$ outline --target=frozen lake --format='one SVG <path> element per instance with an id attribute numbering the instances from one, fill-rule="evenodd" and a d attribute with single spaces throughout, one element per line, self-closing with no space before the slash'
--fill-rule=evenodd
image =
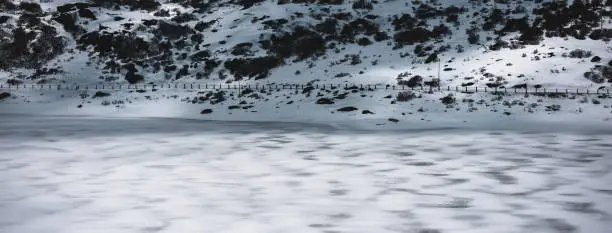
<path id="1" fill-rule="evenodd" d="M 609 233 L 612 227 L 612 134 L 563 131 L 535 132 L 443 129 L 388 132 L 340 130 L 330 126 L 310 124 L 213 122 L 171 119 L 109 119 L 4 115 L 0 119 L 0 233 L 175 232 L 279 233 L 296 232 L 331 232 L 500 233 L 536 232 L 541 233 Z"/>

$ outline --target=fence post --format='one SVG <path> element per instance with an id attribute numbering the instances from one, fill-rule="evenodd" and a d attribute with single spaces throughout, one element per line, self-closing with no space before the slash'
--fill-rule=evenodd
<path id="1" fill-rule="evenodd" d="M 458 87 L 457 85 L 456 88 L 455 92 L 459 92 Z"/>
<path id="2" fill-rule="evenodd" d="M 586 92 L 586 94 L 589 95 L 589 89 L 587 87 Z"/>
<path id="3" fill-rule="evenodd" d="M 507 89 L 508 88 L 504 87 L 504 92 L 507 93 Z"/>
<path id="4" fill-rule="evenodd" d="M 469 87 L 465 86 L 465 92 L 468 92 L 468 88 Z"/>

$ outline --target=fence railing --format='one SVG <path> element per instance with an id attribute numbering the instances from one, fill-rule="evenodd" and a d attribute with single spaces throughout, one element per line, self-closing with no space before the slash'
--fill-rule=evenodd
<path id="1" fill-rule="evenodd" d="M 407 90 L 429 92 L 436 92 L 479 93 L 538 94 L 548 94 L 552 95 L 557 94 L 561 95 L 566 94 L 610 94 L 612 87 L 603 87 L 596 89 L 581 88 L 571 89 L 565 88 L 561 89 L 557 88 L 524 88 L 489 87 L 467 86 L 463 87 L 455 86 L 438 87 L 424 86 L 410 87 L 402 85 L 366 84 L 219 84 L 197 83 L 180 83 L 162 84 L 148 83 L 146 84 L 22 84 L 16 85 L 0 84 L 0 89 L 7 90 L 47 90 L 66 91 L 71 90 L 75 91 L 84 90 L 148 90 L 173 89 L 196 90 L 244 90 L 248 89 L 260 91 L 263 90 L 288 90 L 323 89 L 341 89 L 350 90 L 354 89 L 363 90 Z"/>

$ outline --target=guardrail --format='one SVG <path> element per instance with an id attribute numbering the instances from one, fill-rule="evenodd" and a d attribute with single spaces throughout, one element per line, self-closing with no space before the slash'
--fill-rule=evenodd
<path id="1" fill-rule="evenodd" d="M 366 84 L 219 84 L 197 83 L 180 83 L 162 84 L 149 83 L 145 84 L 22 84 L 16 85 L 0 84 L 0 89 L 9 90 L 47 90 L 66 91 L 71 90 L 75 91 L 84 90 L 132 90 L 173 89 L 196 90 L 217 90 L 221 89 L 230 90 L 243 90 L 248 89 L 260 91 L 261 90 L 288 90 L 323 89 L 341 89 L 350 90 L 354 89 L 365 90 L 406 90 L 430 92 L 438 92 L 443 91 L 447 92 L 468 93 L 489 93 L 544 94 L 610 94 L 612 87 L 603 87 L 596 89 L 583 89 L 579 88 L 573 89 L 527 88 L 484 87 L 472 86 L 459 87 L 459 86 L 434 87 L 426 86 L 411 87 L 400 85 Z"/>

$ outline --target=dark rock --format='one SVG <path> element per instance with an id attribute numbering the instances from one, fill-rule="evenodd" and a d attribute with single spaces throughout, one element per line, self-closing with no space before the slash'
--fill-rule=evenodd
<path id="1" fill-rule="evenodd" d="M 334 104 L 334 103 L 331 99 L 325 98 L 321 98 L 317 100 L 316 103 L 317 104 Z"/>
<path id="2" fill-rule="evenodd" d="M 96 98 L 107 97 L 111 95 L 110 93 L 99 91 L 97 91 L 92 98 Z"/>
<path id="3" fill-rule="evenodd" d="M 337 109 L 337 111 L 342 112 L 347 112 L 354 111 L 358 110 L 358 108 L 350 106 L 346 107 L 345 107 Z"/>
<path id="4" fill-rule="evenodd" d="M 2 100 L 10 97 L 11 95 L 11 94 L 7 92 L 4 92 L 0 93 L 0 100 Z"/>
<path id="5" fill-rule="evenodd" d="M 231 110 L 237 109 L 241 109 L 243 107 L 236 105 L 231 105 L 233 106 L 229 106 L 228 109 Z"/>
<path id="6" fill-rule="evenodd" d="M 200 114 L 209 114 L 213 112 L 213 110 L 211 109 L 205 109 L 201 111 Z"/>
<path id="7" fill-rule="evenodd" d="M 372 42 L 368 39 L 369 38 L 364 37 L 360 38 L 357 42 L 358 45 L 363 46 L 367 46 L 372 44 Z"/>
<path id="8" fill-rule="evenodd" d="M 190 57 L 192 61 L 198 62 L 203 61 L 208 59 L 211 55 L 210 51 L 206 50 L 203 50 L 191 55 Z"/>
<path id="9" fill-rule="evenodd" d="M 375 114 L 369 110 L 364 110 L 363 109 L 362 114 Z"/>
<path id="10" fill-rule="evenodd" d="M 598 56 L 594 56 L 591 60 L 591 62 L 600 62 L 602 59 Z"/>
<path id="11" fill-rule="evenodd" d="M 394 118 L 389 118 L 388 121 L 396 123 L 400 121 L 399 120 Z"/>
<path id="12" fill-rule="evenodd" d="M 82 9 L 79 9 L 78 13 L 81 18 L 86 18 L 94 20 L 98 19 L 97 18 L 94 13 L 90 10 L 85 8 L 80 8 Z"/>

